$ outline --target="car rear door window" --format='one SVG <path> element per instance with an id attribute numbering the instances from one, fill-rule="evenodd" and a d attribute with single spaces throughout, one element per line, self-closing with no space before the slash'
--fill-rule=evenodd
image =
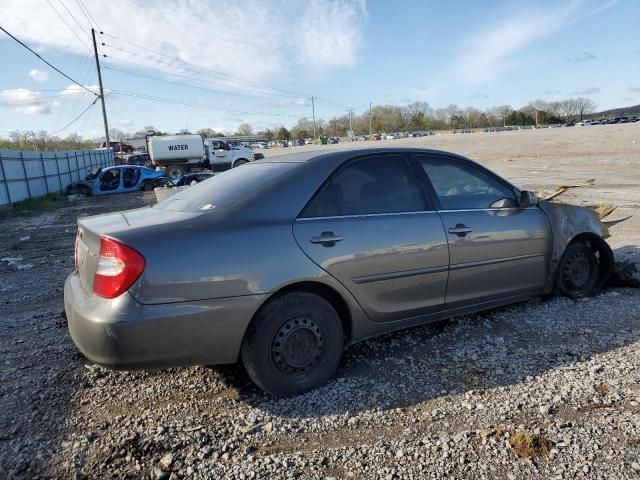
<path id="1" fill-rule="evenodd" d="M 485 172 L 466 163 L 447 158 L 425 157 L 418 157 L 417 160 L 427 175 L 434 189 L 443 210 L 503 208 L 510 208 L 517 207 L 518 203 L 513 190 Z"/>
<path id="2" fill-rule="evenodd" d="M 424 210 L 424 204 L 422 196 L 413 174 L 405 157 L 401 155 L 380 155 L 357 160 L 349 164 L 335 175 L 332 181 L 335 196 L 342 215 L 355 215 L 412 212 Z"/>
<path id="3" fill-rule="evenodd" d="M 328 182 L 321 189 L 304 210 L 301 216 L 303 218 L 313 218 L 338 216 L 340 213 L 334 192 L 332 183 Z"/>

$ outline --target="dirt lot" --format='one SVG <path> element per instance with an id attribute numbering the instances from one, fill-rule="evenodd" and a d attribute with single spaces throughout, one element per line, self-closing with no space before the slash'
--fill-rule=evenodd
<path id="1" fill-rule="evenodd" d="M 88 364 L 72 344 L 62 315 L 62 282 L 73 267 L 73 245 L 76 217 L 152 204 L 154 194 L 142 193 L 80 200 L 61 209 L 36 216 L 4 218 L 0 224 L 0 346 L 2 353 L 0 396 L 0 477 L 5 478 L 406 478 L 599 478 L 640 479 L 640 291 L 632 286 L 611 288 L 594 298 L 578 302 L 561 298 L 538 300 L 387 336 L 348 349 L 336 378 L 323 388 L 290 400 L 272 400 L 253 387 L 239 367 L 193 368 L 151 372 L 112 372 Z M 612 228 L 610 242 L 618 258 L 637 262 L 640 257 L 640 124 L 448 136 L 377 142 L 378 146 L 410 145 L 445 149 L 470 156 L 523 187 L 538 190 L 595 178 L 595 185 L 570 191 L 561 198 L 575 204 L 609 203 L 619 207 L 610 219 L 634 217 Z M 298 149 L 265 150 L 267 156 Z"/>

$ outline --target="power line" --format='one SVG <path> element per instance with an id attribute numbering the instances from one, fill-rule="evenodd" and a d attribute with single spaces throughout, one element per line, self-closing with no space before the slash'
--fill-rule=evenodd
<path id="1" fill-rule="evenodd" d="M 307 97 L 310 95 L 296 92 L 287 91 L 275 88 L 268 85 L 255 82 L 237 77 L 233 77 L 225 73 L 201 66 L 176 57 L 172 57 L 162 52 L 160 52 L 110 34 L 102 32 L 102 34 L 141 49 L 149 51 L 159 56 L 168 58 L 174 61 L 189 65 L 198 69 L 213 73 L 219 76 L 224 77 L 228 80 L 233 81 L 257 88 L 261 88 L 283 93 L 290 96 L 301 97 Z M 136 52 L 127 51 L 127 53 L 144 57 Z M 106 46 L 110 46 L 112 48 L 119 48 L 112 45 L 103 44 Z"/>
<path id="2" fill-rule="evenodd" d="M 84 32 L 85 30 L 85 28 L 77 19 L 72 13 L 66 6 L 63 1 L 64 0 L 58 0 L 59 2 L 66 11 L 76 23 L 80 28 L 80 30 Z"/>
<path id="3" fill-rule="evenodd" d="M 172 72 L 168 73 L 162 69 L 127 60 L 109 55 L 103 53 L 103 57 L 117 61 L 126 63 L 141 69 L 146 69 L 155 71 L 165 75 L 180 77 L 205 84 L 210 84 L 226 90 L 220 92 L 243 96 L 248 95 L 246 87 L 241 88 L 236 86 L 225 83 L 219 83 L 203 80 L 192 75 L 188 75 Z M 281 94 L 277 93 L 258 90 L 254 96 L 252 97 L 269 96 L 269 95 L 279 97 L 299 99 L 301 97 Z M 246 93 L 237 93 L 233 90 L 239 90 Z M 110 69 L 117 70 L 114 66 Z"/>
<path id="4" fill-rule="evenodd" d="M 320 100 L 333 105 L 339 107 L 347 109 L 352 109 L 352 107 L 329 100 L 325 98 L 320 97 L 316 97 L 316 100 Z"/>
<path id="5" fill-rule="evenodd" d="M 60 129 L 52 133 L 48 134 L 48 136 L 52 136 L 57 134 L 64 130 L 70 126 L 78 120 L 96 103 L 99 98 L 99 97 L 95 99 L 94 99 L 92 103 L 76 117 L 70 122 L 66 125 Z"/>
<path id="6" fill-rule="evenodd" d="M 100 30 L 99 26 L 95 20 L 91 13 L 81 0 L 76 0 L 76 2 L 79 6 L 83 14 L 91 26 L 95 25 Z"/>
<path id="7" fill-rule="evenodd" d="M 193 85 L 181 82 L 165 79 L 158 77 L 121 69 L 108 65 L 103 65 L 102 68 L 131 75 L 155 80 L 186 87 L 209 91 L 216 93 L 229 94 L 249 98 L 260 98 L 260 95 L 245 94 L 231 91 L 220 90 L 198 85 Z M 114 57 L 106 57 L 110 59 Z M 183 77 L 190 78 L 188 76 Z"/>
<path id="8" fill-rule="evenodd" d="M 267 95 L 290 98 L 299 98 L 306 95 L 292 95 L 275 91 L 270 91 L 272 87 L 263 87 L 256 84 L 249 84 L 241 86 L 235 85 L 239 82 L 230 77 L 226 78 L 216 73 L 218 81 L 217 83 L 210 80 L 205 81 L 195 76 L 202 75 L 207 71 L 194 71 L 193 67 L 183 69 L 192 75 L 187 75 L 175 72 L 169 72 L 155 67 L 108 55 L 103 53 L 104 57 L 134 65 L 140 68 L 154 70 L 166 75 L 170 75 L 182 77 L 198 81 L 204 83 L 210 83 L 222 87 L 246 92 L 249 88 L 263 95 Z M 176 67 L 173 63 L 133 52 L 125 49 L 104 43 L 102 45 L 128 54 L 137 57 L 146 59 L 156 63 L 160 63 L 172 68 Z M 205 70 L 205 67 L 198 67 Z"/>
<path id="9" fill-rule="evenodd" d="M 0 30 L 1 30 L 18 43 L 22 46 L 28 50 L 42 61 L 59 73 L 77 85 L 91 93 L 97 97 L 99 95 L 94 92 L 70 77 L 59 69 L 46 60 L 40 55 L 28 46 L 6 30 L 4 27 L 0 26 Z"/>
<path id="10" fill-rule="evenodd" d="M 91 51 L 89 45 L 84 42 L 78 35 L 75 31 L 53 5 L 49 0 L 46 0 L 49 5 L 56 14 L 60 19 L 67 27 L 71 32 L 78 40 L 82 45 L 90 51 Z"/>
<path id="11" fill-rule="evenodd" d="M 130 92 L 119 90 L 111 90 L 112 95 L 113 94 L 154 101 L 207 109 L 228 112 L 243 115 L 248 115 L 267 116 L 282 117 L 299 118 L 298 115 L 285 114 L 281 113 L 259 112 L 231 109 L 208 104 L 201 103 L 162 97 L 153 96 L 135 92 Z"/>

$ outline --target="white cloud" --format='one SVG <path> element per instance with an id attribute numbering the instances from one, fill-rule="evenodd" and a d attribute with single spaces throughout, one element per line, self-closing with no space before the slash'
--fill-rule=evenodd
<path id="1" fill-rule="evenodd" d="M 99 85 L 84 85 L 85 88 L 75 84 L 69 84 L 60 94 L 67 96 L 86 97 L 86 99 L 94 99 L 96 95 L 99 95 Z M 105 99 L 111 93 L 109 89 L 104 89 Z M 95 92 L 95 95 L 93 94 L 90 92 Z"/>
<path id="2" fill-rule="evenodd" d="M 35 81 L 40 83 L 44 83 L 48 81 L 48 74 L 47 72 L 36 69 L 31 69 L 28 73 L 29 77 L 30 77 Z"/>
<path id="3" fill-rule="evenodd" d="M 299 22 L 295 22 L 295 33 L 294 37 L 297 48 L 297 56 L 300 63 L 318 69 L 329 67 L 350 67 L 356 63 L 358 50 L 361 40 L 361 27 L 367 16 L 366 5 L 364 1 L 335 0 L 330 2 L 319 0 L 312 0 L 307 3 L 307 8 Z"/>
<path id="4" fill-rule="evenodd" d="M 575 95 L 591 95 L 600 93 L 600 89 L 601 88 L 592 86 L 590 87 L 580 87 L 575 90 L 572 92 L 570 92 L 570 94 Z"/>
<path id="5" fill-rule="evenodd" d="M 118 58 L 162 69 L 167 72 L 197 76 L 196 70 L 187 64 L 176 62 L 110 36 L 114 35 L 142 46 L 219 73 L 199 73 L 201 81 L 236 90 L 257 91 L 254 82 L 287 81 L 293 68 L 306 68 L 325 71 L 351 66 L 356 62 L 366 10 L 364 0 L 313 0 L 306 2 L 283 0 L 276 4 L 255 0 L 180 2 L 173 0 L 158 0 L 153 3 L 127 0 L 112 0 L 108 2 L 90 2 L 87 6 L 105 34 L 98 37 L 102 50 L 108 56 L 104 63 L 118 64 L 131 70 L 131 65 L 120 62 Z M 9 31 L 19 32 L 21 38 L 38 48 L 49 48 L 85 55 L 92 55 L 68 28 L 49 28 L 61 23 L 54 11 L 39 0 L 4 0 L 2 6 L 4 24 Z M 76 33 L 89 44 L 89 26 L 76 2 L 66 2 L 69 9 L 87 29 L 83 32 L 73 23 Z M 137 28 L 129 32 L 122 29 L 122 18 Z M 224 75 L 247 79 L 245 83 L 230 82 Z M 140 55 L 157 58 L 151 60 Z"/>
<path id="6" fill-rule="evenodd" d="M 0 91 L 0 105 L 6 106 L 12 108 L 17 112 L 32 115 L 52 114 L 52 108 L 58 104 L 48 98 L 43 96 L 42 93 L 22 88 L 17 89 Z"/>
<path id="7" fill-rule="evenodd" d="M 490 82 L 504 73 L 515 68 L 521 64 L 518 54 L 534 43 L 586 17 L 594 14 L 615 4 L 617 0 L 612 0 L 604 4 L 597 4 L 592 1 L 584 0 L 573 0 L 564 2 L 559 2 L 556 8 L 522 12 L 515 16 L 507 18 L 485 30 L 471 35 L 472 40 L 463 46 L 463 50 L 454 64 L 453 69 L 455 76 L 469 82 Z"/>

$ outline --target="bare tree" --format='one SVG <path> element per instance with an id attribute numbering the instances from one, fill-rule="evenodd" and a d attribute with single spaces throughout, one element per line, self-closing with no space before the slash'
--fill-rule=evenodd
<path id="1" fill-rule="evenodd" d="M 586 98 L 580 97 L 574 100 L 575 104 L 576 112 L 579 117 L 579 120 L 582 121 L 584 116 L 590 114 L 594 112 L 596 108 L 596 104 L 593 100 Z"/>

